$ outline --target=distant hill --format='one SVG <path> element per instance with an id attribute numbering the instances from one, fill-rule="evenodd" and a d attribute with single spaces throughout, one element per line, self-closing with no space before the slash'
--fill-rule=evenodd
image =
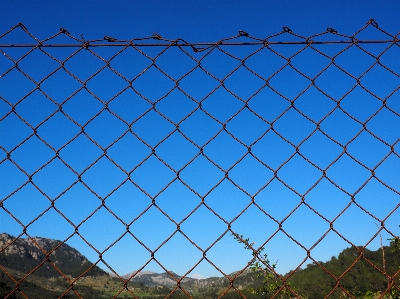
<path id="1" fill-rule="evenodd" d="M 355 247 L 345 249 L 336 257 L 332 257 L 330 261 L 324 262 L 320 262 L 321 266 L 331 273 L 335 277 L 340 279 L 339 285 L 345 290 L 357 298 L 363 298 L 368 291 L 373 293 L 382 292 L 387 289 L 388 283 L 386 276 L 380 272 L 385 272 L 389 277 L 393 277 L 394 282 L 400 290 L 400 252 L 396 244 L 393 242 L 388 246 L 384 246 L 385 266 L 385 270 L 383 266 L 383 258 L 381 249 L 374 251 L 365 249 L 360 253 Z M 328 294 L 336 285 L 336 279 L 315 264 L 310 264 L 304 269 L 300 270 L 293 274 L 288 280 L 296 289 L 299 293 L 309 299 L 317 299 L 322 298 Z M 343 298 L 345 292 L 341 289 L 337 289 L 329 298 Z M 355 261 L 356 263 L 352 266 Z"/>
<path id="2" fill-rule="evenodd" d="M 268 293 L 260 295 L 254 294 L 250 289 L 260 289 L 263 285 L 263 277 L 257 277 L 257 273 L 247 270 L 236 277 L 238 272 L 233 273 L 228 276 L 234 278 L 232 287 L 227 277 L 212 277 L 201 279 L 186 277 L 180 281 L 180 287 L 170 294 L 177 286 L 176 280 L 182 279 L 178 274 L 171 272 L 174 277 L 166 273 L 156 273 L 145 271 L 137 273 L 133 272 L 120 277 L 113 277 L 93 264 L 85 257 L 75 249 L 60 241 L 37 237 L 30 239 L 21 238 L 17 239 L 3 232 L 0 236 L 0 299 L 12 293 L 8 298 L 13 299 L 25 298 L 38 299 L 59 298 L 64 294 L 63 298 L 78 298 L 75 292 L 85 299 L 113 298 L 118 293 L 120 298 L 132 298 L 131 291 L 137 297 L 142 299 L 163 298 L 182 299 L 187 297 L 184 292 L 188 293 L 195 299 L 207 299 L 218 298 L 224 293 L 223 299 L 244 298 L 233 289 L 239 290 L 248 299 L 269 298 L 273 295 Z M 344 298 L 344 290 L 356 298 L 363 298 L 367 291 L 375 293 L 387 289 L 387 279 L 378 269 L 384 272 L 381 249 L 374 251 L 364 249 L 361 254 L 356 248 L 347 248 L 327 262 L 320 262 L 320 265 L 336 277 L 340 278 L 339 285 L 343 290 L 339 288 L 330 295 L 329 299 Z M 310 264 L 305 269 L 301 269 L 292 274 L 285 275 L 292 288 L 305 299 L 318 299 L 326 297 L 337 285 L 335 278 L 328 274 L 317 265 Z M 393 242 L 390 246 L 385 246 L 386 274 L 393 278 L 394 283 L 400 287 L 400 254 Z M 90 271 L 76 281 L 74 279 L 91 267 Z M 348 272 L 344 274 L 357 259 L 360 258 Z M 72 281 L 74 290 L 69 290 Z M 134 278 L 127 281 L 133 274 Z M 66 280 L 61 273 L 67 276 Z M 27 278 L 22 278 L 31 273 Z M 16 281 L 18 285 L 18 291 L 16 287 Z M 124 288 L 125 284 L 129 291 Z M 35 268 L 44 262 L 40 267 Z"/>
<path id="3" fill-rule="evenodd" d="M 5 248 L 6 244 L 13 243 L 0 253 L 0 264 L 23 273 L 29 273 L 46 260 L 47 254 L 49 254 L 49 259 L 34 272 L 35 275 L 45 277 L 57 277 L 63 274 L 68 276 L 75 277 L 79 276 L 93 266 L 90 261 L 75 249 L 60 241 L 44 238 L 36 237 L 32 239 L 18 239 L 14 241 L 14 237 L 3 232 L 0 236 L 0 249 Z M 98 267 L 94 266 L 87 275 L 93 276 L 106 275 L 106 272 L 102 270 Z M 59 246 L 55 251 L 51 251 L 58 246 Z M 41 247 L 40 249 L 37 245 Z"/>
<path id="4" fill-rule="evenodd" d="M 18 284 L 20 291 L 16 290 L 10 298 L 41 298 L 57 298 L 65 292 L 69 287 L 69 283 L 62 276 L 64 275 L 71 278 L 79 276 L 93 266 L 90 261 L 76 250 L 68 245 L 56 240 L 37 237 L 30 239 L 20 238 L 16 240 L 13 236 L 3 232 L 0 236 L 0 298 L 3 298 L 15 289 L 16 285 L 13 279 L 18 282 L 28 273 L 32 272 L 27 279 Z M 92 288 L 85 286 L 78 286 L 79 293 L 85 293 L 87 298 L 100 298 L 100 293 Z M 85 276 L 96 276 L 94 277 L 108 276 L 105 271 L 94 265 Z M 63 298 L 76 298 L 72 291 Z M 46 260 L 48 253 L 50 257 Z M 57 247 L 56 251 L 51 251 Z M 5 270 L 1 272 L 1 268 Z"/>

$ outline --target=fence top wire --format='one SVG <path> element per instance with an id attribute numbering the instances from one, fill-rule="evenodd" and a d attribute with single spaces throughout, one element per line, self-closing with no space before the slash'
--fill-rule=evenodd
<path id="1" fill-rule="evenodd" d="M 66 28 L 60 28 L 59 32 L 48 38 L 40 40 L 33 35 L 24 24 L 20 23 L 14 26 L 9 30 L 0 36 L 0 47 L 82 47 L 86 48 L 93 47 L 114 47 L 130 45 L 138 47 L 163 47 L 167 46 L 190 47 L 196 52 L 200 52 L 216 46 L 253 46 L 262 45 L 266 46 L 273 45 L 287 45 L 336 44 L 398 43 L 400 41 L 398 37 L 400 33 L 393 35 L 380 28 L 375 20 L 371 19 L 367 24 L 351 36 L 340 33 L 333 28 L 329 27 L 323 32 L 307 37 L 294 33 L 289 27 L 283 27 L 282 31 L 264 38 L 254 37 L 244 30 L 239 30 L 238 34 L 234 36 L 222 39 L 216 42 L 189 42 L 181 38 L 172 40 L 155 33 L 151 36 L 131 39 L 121 39 L 109 36 L 105 36 L 101 39 L 85 40 L 82 34 L 80 38 L 75 37 Z M 19 28 L 20 28 L 32 38 L 36 42 L 31 44 L 1 43 L 1 39 L 9 34 Z M 380 32 L 386 35 L 388 39 L 364 40 L 357 39 L 357 35 L 370 26 L 374 27 Z M 73 43 L 51 43 L 58 35 L 63 35 L 69 38 Z M 284 37 L 285 40 L 275 40 Z M 240 38 L 246 38 L 245 40 Z"/>

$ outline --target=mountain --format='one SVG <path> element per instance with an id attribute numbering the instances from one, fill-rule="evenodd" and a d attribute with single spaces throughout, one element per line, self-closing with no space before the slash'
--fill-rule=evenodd
<path id="1" fill-rule="evenodd" d="M 4 298 L 15 299 L 25 298 L 36 299 L 61 298 L 82 298 L 89 299 L 114 298 L 118 293 L 119 298 L 133 298 L 132 294 L 141 299 L 166 298 L 179 299 L 188 298 L 185 293 L 189 293 L 194 299 L 207 299 L 218 298 L 224 293 L 223 299 L 243 298 L 235 289 L 240 291 L 247 299 L 270 298 L 272 294 L 268 289 L 262 294 L 255 294 L 252 290 L 258 290 L 266 286 L 271 286 L 271 280 L 264 284 L 265 277 L 259 273 L 247 270 L 230 274 L 231 279 L 235 278 L 232 283 L 225 277 L 212 277 L 201 279 L 186 277 L 180 281 L 180 288 L 176 289 L 177 281 L 182 277 L 173 272 L 161 274 L 147 271 L 139 272 L 135 271 L 120 277 L 110 275 L 94 265 L 85 257 L 75 249 L 60 241 L 37 237 L 29 239 L 19 238 L 17 239 L 3 232 L 0 236 L 0 298 Z M 284 275 L 290 285 L 302 298 L 313 299 L 325 298 L 329 294 L 331 299 L 347 298 L 349 293 L 356 298 L 375 298 L 364 296 L 369 292 L 376 295 L 387 289 L 388 281 L 382 271 L 392 278 L 395 285 L 400 286 L 400 255 L 397 246 L 393 241 L 390 246 L 384 246 L 385 258 L 385 268 L 383 263 L 381 249 L 374 251 L 366 249 L 360 251 L 354 247 L 345 249 L 337 256 L 326 262 L 317 262 L 321 265 L 310 264 L 304 269 Z M 81 277 L 80 275 L 91 267 L 91 270 Z M 394 292 L 391 298 L 400 298 Z M 330 293 L 336 286 L 341 286 L 331 294 Z M 330 271 L 331 275 L 320 268 Z M 278 298 L 290 298 L 285 295 Z M 335 277 L 341 279 L 336 281 Z"/>
<path id="2" fill-rule="evenodd" d="M 309 299 L 318 299 L 326 296 L 337 284 L 335 277 L 340 279 L 339 285 L 343 288 L 337 290 L 328 298 L 343 298 L 344 290 L 357 298 L 364 298 L 364 295 L 368 292 L 376 293 L 385 291 L 388 287 L 388 281 L 387 276 L 393 278 L 393 283 L 399 288 L 396 296 L 391 298 L 400 298 L 400 250 L 395 242 L 391 242 L 390 246 L 383 246 L 385 263 L 383 261 L 383 256 L 381 248 L 375 251 L 365 249 L 360 252 L 357 248 L 353 247 L 344 249 L 337 257 L 332 257 L 330 261 L 324 262 L 319 262 L 320 266 L 313 264 L 309 264 L 306 268 L 295 272 L 288 280 L 296 289 L 299 293 Z M 329 271 L 332 275 L 325 272 Z M 322 266 L 326 271 L 321 268 Z"/>
<path id="3" fill-rule="evenodd" d="M 44 261 L 45 261 L 39 268 L 34 271 L 34 275 L 45 277 L 54 277 L 61 276 L 62 274 L 73 277 L 77 277 L 94 265 L 75 249 L 60 241 L 44 238 L 37 237 L 30 239 L 25 239 L 21 238 L 14 240 L 15 238 L 3 232 L 0 236 L 0 250 L 6 247 L 6 245 L 12 243 L 7 248 L 0 253 L 0 264 L 6 267 L 10 267 L 16 270 L 24 273 L 28 273 L 32 271 Z M 95 265 L 86 275 L 94 276 L 103 275 L 107 273 Z M 50 258 L 46 261 L 47 254 Z"/>
<path id="4" fill-rule="evenodd" d="M 175 287 L 177 283 L 176 281 L 182 277 L 177 274 L 171 271 L 170 270 L 170 274 L 166 273 L 161 273 L 161 274 L 149 271 L 143 271 L 139 272 L 135 270 L 134 272 L 121 276 L 122 278 L 127 279 L 134 275 L 135 276 L 129 280 L 135 283 L 140 283 L 150 287 L 158 287 L 163 286 L 171 288 Z M 181 282 L 191 281 L 196 279 L 192 278 L 185 277 Z M 114 273 L 110 275 L 115 277 Z M 172 278 L 174 277 L 177 278 L 176 279 Z"/>
<path id="5" fill-rule="evenodd" d="M 68 292 L 70 284 L 67 280 L 77 277 L 89 269 L 85 276 L 96 277 L 108 276 L 106 272 L 95 266 L 85 257 L 75 249 L 60 241 L 44 238 L 37 237 L 29 239 L 20 238 L 16 239 L 12 236 L 3 232 L 0 236 L 0 298 L 4 298 L 6 294 L 12 293 L 11 298 L 56 298 L 65 293 L 64 298 L 76 298 L 72 291 Z M 101 293 L 88 286 L 82 285 L 77 285 L 76 290 L 81 294 L 85 294 L 85 298 L 100 298 Z M 16 281 L 20 290 L 13 291 L 16 287 Z M 29 274 L 27 278 L 24 277 Z"/>

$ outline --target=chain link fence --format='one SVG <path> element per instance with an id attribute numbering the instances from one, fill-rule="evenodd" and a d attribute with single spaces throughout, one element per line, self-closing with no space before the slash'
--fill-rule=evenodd
<path id="1" fill-rule="evenodd" d="M 378 267 L 364 255 L 364 249 L 374 242 L 382 247 L 382 235 L 393 240 L 398 239 L 400 183 L 400 97 L 399 38 L 381 29 L 373 19 L 351 37 L 331 29 L 306 38 L 285 27 L 282 32 L 261 39 L 242 31 L 236 36 L 210 43 L 191 43 L 182 39 L 170 40 L 156 34 L 150 37 L 121 40 L 108 36 L 94 41 L 74 37 L 65 28 L 47 39 L 39 40 L 21 23 L 0 35 L 0 173 L 2 182 L 0 196 L 0 228 L 14 228 L 17 237 L 0 249 L 1 254 L 21 238 L 28 238 L 47 257 L 31 271 L 18 278 L 0 264 L 0 270 L 15 283 L 7 299 L 16 294 L 28 299 L 21 285 L 42 266 L 53 266 L 68 285 L 59 297 L 72 293 L 78 298 L 85 298 L 73 287 L 94 267 L 101 264 L 121 281 L 121 289 L 111 297 L 127 294 L 135 299 L 141 297 L 126 285 L 151 263 L 155 263 L 177 281 L 168 298 L 180 289 L 188 298 L 193 298 L 182 282 L 198 265 L 206 263 L 230 283 L 218 297 L 224 297 L 233 291 L 246 298 L 242 289 L 235 284 L 235 279 L 246 272 L 258 258 L 281 283 L 271 297 L 304 298 L 287 280 L 311 261 L 334 279 L 331 291 L 320 296 L 326 298 L 339 291 L 342 297 L 355 298 L 341 283 L 341 279 L 362 259 L 387 278 L 387 288 L 379 294 L 381 298 L 400 290 L 399 272 L 387 274 L 384 263 Z M 51 259 L 51 254 L 73 238 L 79 238 L 94 254 L 93 265 L 76 277 L 66 276 Z M 329 235 L 357 250 L 352 266 L 339 275 L 333 275 L 313 254 Z M 130 277 L 123 277 L 107 259 L 107 253 L 128 235 L 149 256 Z M 157 254 L 177 235 L 202 254 L 181 277 L 175 275 Z M 278 271 L 260 254 L 279 234 L 303 252 L 301 260 L 287 276 Z M 232 276 L 211 253 L 212 249 L 233 236 L 254 253 Z M 53 248 L 43 249 L 32 233 L 39 224 L 49 230 L 59 225 L 46 218 L 50 213 L 69 227 L 69 233 Z M 214 217 L 224 228 L 205 246 L 197 236 L 208 223 L 197 225 L 195 234 L 185 231 L 185 225 L 201 211 Z M 161 228 L 165 224 L 145 214 L 156 213 L 174 228 L 157 246 L 149 245 L 140 230 L 133 229 L 137 223 Z M 101 247 L 83 228 L 93 218 L 97 221 L 94 225 L 100 233 L 110 219 L 110 226 L 121 227 L 118 237 Z M 250 210 L 261 218 L 246 219 L 260 224 L 256 246 L 237 225 Z M 75 216 L 86 207 L 76 200 L 66 202 L 63 198 L 78 186 L 82 196 L 95 197 L 97 201 L 87 214 L 78 220 Z M 142 195 L 127 195 L 138 199 L 133 203 L 141 211 L 133 213 L 125 203 L 112 205 L 115 196 L 128 184 Z M 362 243 L 339 224 L 348 213 L 347 230 L 362 230 L 364 218 L 376 229 Z M 231 187 L 226 204 L 216 204 L 212 201 L 227 183 Z M 315 226 L 323 226 L 323 232 L 311 241 L 302 237 L 313 230 Z M 305 231 L 300 232 L 286 226 L 293 218 L 299 227 L 304 227 L 297 217 L 303 217 Z M 169 201 L 164 200 L 178 182 L 183 191 L 173 194 Z M 194 198 L 195 204 L 186 211 L 185 198 Z M 24 194 L 32 200 L 17 201 L 17 194 Z M 182 217 L 173 217 L 177 210 L 185 210 Z M 106 211 L 107 218 L 96 218 L 100 211 Z M 263 220 L 271 228 L 263 233 Z M 29 221 L 24 215 L 31 212 Z"/>

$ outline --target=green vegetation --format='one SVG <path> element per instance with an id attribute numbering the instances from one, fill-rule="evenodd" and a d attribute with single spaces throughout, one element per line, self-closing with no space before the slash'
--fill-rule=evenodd
<path id="1" fill-rule="evenodd" d="M 253 294 L 262 295 L 254 298 L 269 298 L 274 295 L 278 298 L 298 298 L 317 299 L 322 298 L 330 294 L 330 298 L 354 298 L 370 299 L 377 298 L 386 292 L 385 298 L 400 299 L 400 253 L 400 243 L 399 238 L 393 238 L 389 246 L 382 246 L 380 250 L 373 251 L 366 249 L 362 251 L 356 248 L 348 248 L 342 251 L 337 258 L 333 256 L 329 262 L 318 262 L 318 264 L 310 264 L 305 268 L 281 277 L 275 272 L 276 264 L 271 264 L 266 254 L 262 254 L 264 247 L 254 252 L 249 239 L 237 234 L 234 238 L 239 242 L 245 244 L 244 248 L 252 251 L 253 259 L 250 268 L 255 275 L 264 279 L 247 290 Z M 231 298 L 241 298 L 238 294 Z M 391 285 L 390 277 L 394 278 Z"/>
<path id="2" fill-rule="evenodd" d="M 250 239 L 246 238 L 242 235 L 234 235 L 234 239 L 243 244 L 245 249 L 252 251 L 253 258 L 252 262 L 250 266 L 251 271 L 256 274 L 256 278 L 262 278 L 262 283 L 255 286 L 249 289 L 250 293 L 256 295 L 260 298 L 269 298 L 273 296 L 276 298 L 305 298 L 297 292 L 290 281 L 283 283 L 284 277 L 280 277 L 278 273 L 275 270 L 277 265 L 270 262 L 266 253 L 262 254 L 265 249 L 264 246 L 257 251 L 253 251 L 253 247 L 252 246 L 256 243 L 250 243 Z"/>
<path id="3" fill-rule="evenodd" d="M 348 248 L 344 250 L 336 257 L 332 257 L 329 261 L 310 264 L 305 268 L 282 276 L 275 272 L 276 264 L 271 263 L 263 252 L 265 248 L 255 249 L 249 239 L 238 235 L 234 238 L 243 245 L 245 249 L 251 251 L 253 258 L 248 270 L 229 274 L 233 284 L 225 277 L 212 277 L 201 280 L 186 278 L 180 283 L 182 289 L 189 293 L 194 299 L 212 299 L 216 298 L 233 299 L 245 297 L 249 299 L 267 299 L 272 297 L 282 299 L 296 298 L 307 299 L 319 299 L 328 296 L 334 299 L 344 298 L 371 299 L 400 299 L 400 242 L 398 238 L 391 239 L 390 246 L 385 246 L 375 251 L 366 249 Z M 23 298 L 37 299 L 62 298 L 76 298 L 81 297 L 86 299 L 118 298 L 160 299 L 168 297 L 174 299 L 188 298 L 180 288 L 173 291 L 174 280 L 170 279 L 169 274 L 144 274 L 126 282 L 122 279 L 110 276 L 105 272 L 92 264 L 76 250 L 68 246 L 58 248 L 58 252 L 50 255 L 50 260 L 67 276 L 64 277 L 47 261 L 19 284 L 17 291 L 15 281 L 19 281 L 45 260 L 46 255 L 31 254 L 34 249 L 22 241 L 12 251 L 0 253 L 0 263 L 5 271 L 0 271 L 0 298 L 18 299 Z M 42 239 L 43 246 L 53 246 L 55 241 Z M 89 267 L 93 267 L 89 273 L 75 281 L 78 276 Z M 15 282 L 8 276 L 14 277 Z M 30 254 L 21 254 L 26 251 Z"/>

